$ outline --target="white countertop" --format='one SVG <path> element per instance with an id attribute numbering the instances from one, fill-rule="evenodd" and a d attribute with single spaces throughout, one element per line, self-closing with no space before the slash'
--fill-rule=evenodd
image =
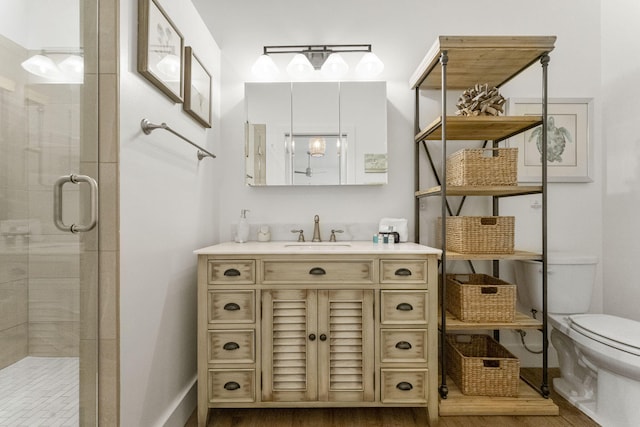
<path id="1" fill-rule="evenodd" d="M 250 241 L 245 243 L 226 242 L 195 250 L 194 253 L 199 255 L 246 254 L 358 254 L 373 254 L 377 253 L 394 254 L 417 254 L 440 255 L 442 250 L 414 243 L 398 243 L 391 246 L 384 244 L 376 244 L 366 241 L 311 242 L 278 241 L 264 242 Z"/>

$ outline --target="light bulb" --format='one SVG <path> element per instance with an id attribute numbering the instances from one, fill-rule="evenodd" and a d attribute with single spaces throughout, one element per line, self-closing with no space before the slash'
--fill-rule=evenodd
<path id="1" fill-rule="evenodd" d="M 347 64 L 339 53 L 332 53 L 327 59 L 321 68 L 322 73 L 327 77 L 335 79 L 341 78 L 346 74 L 348 70 L 348 66 Z"/>
<path id="2" fill-rule="evenodd" d="M 384 65 L 380 59 L 372 52 L 367 52 L 362 58 L 356 67 L 356 73 L 363 77 L 374 77 L 380 74 L 384 70 Z"/>
<path id="3" fill-rule="evenodd" d="M 305 55 L 300 53 L 295 55 L 291 61 L 287 66 L 287 72 L 292 76 L 296 78 L 303 78 L 309 76 L 314 70 L 313 66 Z"/>
<path id="4" fill-rule="evenodd" d="M 269 55 L 264 54 L 260 55 L 252 67 L 252 72 L 255 76 L 263 79 L 267 79 L 272 78 L 279 74 L 279 71 L 273 60 Z"/>
<path id="5" fill-rule="evenodd" d="M 59 69 L 53 61 L 52 59 L 47 56 L 41 55 L 34 55 L 21 63 L 21 66 L 30 73 L 40 77 L 48 78 L 52 78 L 59 77 L 61 73 Z"/>

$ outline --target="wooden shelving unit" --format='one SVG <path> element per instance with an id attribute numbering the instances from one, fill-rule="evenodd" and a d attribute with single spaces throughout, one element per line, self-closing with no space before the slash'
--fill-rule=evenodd
<path id="1" fill-rule="evenodd" d="M 409 80 L 411 88 L 416 91 L 416 132 L 414 140 L 416 144 L 416 177 L 415 181 L 416 217 L 419 218 L 419 199 L 426 197 L 441 197 L 441 234 L 445 234 L 447 213 L 451 214 L 446 201 L 448 196 L 466 196 L 491 197 L 493 201 L 493 215 L 499 215 L 498 202 L 501 198 L 531 194 L 542 194 L 542 247 L 540 252 L 534 252 L 517 250 L 511 254 L 466 254 L 444 251 L 441 260 L 440 281 L 446 285 L 447 260 L 493 261 L 494 275 L 499 276 L 498 260 L 540 259 L 543 270 L 543 293 L 546 294 L 547 250 L 546 219 L 546 165 L 542 166 L 542 181 L 540 185 L 486 186 L 447 186 L 446 178 L 447 141 L 491 141 L 494 149 L 502 141 L 542 124 L 545 141 L 546 135 L 547 72 L 548 53 L 553 50 L 556 37 L 550 36 L 439 36 Z M 514 322 L 462 322 L 446 310 L 446 292 L 440 292 L 440 335 L 443 343 L 448 331 L 469 331 L 511 329 L 535 329 L 543 332 L 543 381 L 539 388 L 520 381 L 518 397 L 465 396 L 446 375 L 446 358 L 440 360 L 440 415 L 558 415 L 558 407 L 549 398 L 547 367 L 547 322 L 545 309 L 538 320 L 519 312 Z M 543 107 L 541 116 L 462 117 L 449 115 L 447 108 L 447 91 L 453 89 L 463 90 L 480 83 L 488 83 L 489 87 L 499 87 L 539 60 L 542 67 Z M 441 115 L 424 127 L 420 127 L 419 90 L 441 91 Z M 425 189 L 420 188 L 420 145 L 424 148 L 439 185 Z M 442 159 L 440 177 L 433 163 L 427 141 L 441 141 Z M 420 237 L 419 221 L 416 221 L 416 242 Z M 546 146 L 541 155 L 546 159 Z"/>

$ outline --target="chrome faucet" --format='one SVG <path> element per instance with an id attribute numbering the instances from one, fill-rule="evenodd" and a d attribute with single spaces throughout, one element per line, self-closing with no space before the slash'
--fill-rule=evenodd
<path id="1" fill-rule="evenodd" d="M 322 241 L 320 236 L 319 221 L 319 216 L 315 214 L 314 219 L 314 230 L 313 235 L 312 242 L 320 242 Z"/>

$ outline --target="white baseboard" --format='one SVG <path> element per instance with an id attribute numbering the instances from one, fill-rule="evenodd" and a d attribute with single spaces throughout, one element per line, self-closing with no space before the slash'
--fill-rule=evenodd
<path id="1" fill-rule="evenodd" d="M 159 421 L 158 425 L 165 427 L 184 427 L 187 421 L 197 406 L 197 376 L 194 376 L 187 386 L 178 395 L 158 419 Z"/>

